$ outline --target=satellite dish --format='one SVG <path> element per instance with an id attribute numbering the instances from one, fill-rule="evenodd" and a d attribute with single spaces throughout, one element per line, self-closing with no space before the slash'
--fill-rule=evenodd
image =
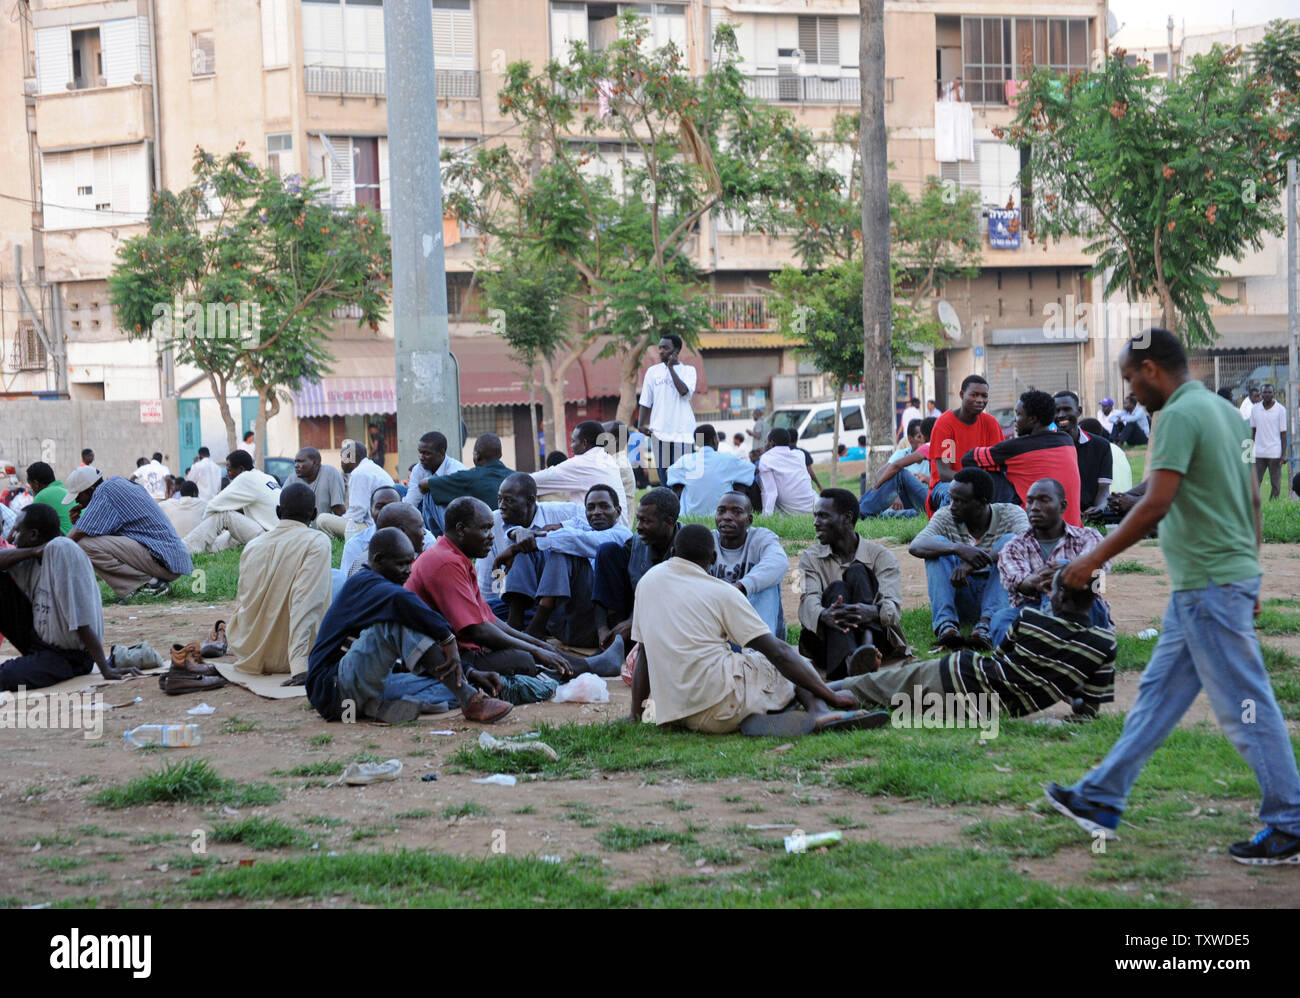
<path id="1" fill-rule="evenodd" d="M 1107 10 L 1107 38 L 1113 38 L 1122 27 L 1119 22 L 1113 11 Z"/>
<path id="2" fill-rule="evenodd" d="M 944 300 L 939 300 L 937 307 L 938 317 L 943 327 L 945 335 L 952 341 L 959 341 L 962 335 L 961 323 L 956 311 L 951 304 Z"/>

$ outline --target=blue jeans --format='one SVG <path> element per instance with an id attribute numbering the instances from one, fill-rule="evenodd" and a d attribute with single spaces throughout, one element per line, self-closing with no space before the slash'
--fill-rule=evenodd
<path id="1" fill-rule="evenodd" d="M 1141 678 L 1136 701 L 1127 716 L 1122 734 L 1100 765 L 1072 787 L 1086 800 L 1122 811 L 1131 788 L 1148 759 L 1178 723 L 1203 687 L 1222 730 L 1252 769 L 1262 789 L 1260 820 L 1291 835 L 1300 835 L 1300 777 L 1292 744 L 1263 663 L 1253 624 L 1253 609 L 1261 581 L 1257 577 L 1244 581 L 1173 592 L 1165 614 L 1159 641 Z"/>
<path id="2" fill-rule="evenodd" d="M 567 644 L 578 647 L 595 647 L 600 644 L 596 634 L 592 602 L 593 572 L 590 561 L 585 557 L 550 551 L 540 551 L 516 556 L 507 575 L 504 595 L 523 595 L 534 601 L 547 597 L 557 598 L 557 603 L 548 621 L 548 632 Z M 525 618 L 530 621 L 534 611 L 530 608 Z"/>
<path id="3" fill-rule="evenodd" d="M 370 700 L 410 698 L 426 702 L 453 702 L 458 699 L 445 685 L 434 679 L 409 673 L 392 673 L 394 662 L 399 658 L 409 666 L 417 662 L 436 643 L 434 638 L 394 622 L 389 621 L 375 624 L 360 633 L 339 663 L 337 678 L 338 695 L 342 701 L 352 700 L 358 711 Z"/>
<path id="4" fill-rule="evenodd" d="M 926 559 L 926 577 L 934 630 L 937 635 L 946 627 L 984 619 L 991 620 L 1008 606 L 1008 596 L 1001 582 L 1000 574 L 995 563 L 981 572 L 968 575 L 965 586 L 959 588 L 952 585 L 951 574 L 962 561 L 956 554 Z M 994 551 L 1000 551 L 1013 535 L 1007 534 L 994 545 Z"/>
<path id="5" fill-rule="evenodd" d="M 948 505 L 948 492 L 951 482 L 940 482 L 936 484 L 930 497 L 931 505 L 935 511 L 942 507 Z"/>
<path id="6" fill-rule="evenodd" d="M 778 584 L 748 595 L 748 601 L 759 616 L 775 636 L 784 643 L 786 636 L 781 597 L 781 586 Z"/>
<path id="7" fill-rule="evenodd" d="M 876 517 L 889 509 L 895 499 L 901 499 L 905 510 L 910 509 L 924 513 L 926 494 L 926 486 L 907 469 L 903 469 L 876 489 L 867 492 L 860 498 L 860 514 L 864 517 Z"/>
<path id="8" fill-rule="evenodd" d="M 1033 607 L 1051 615 L 1052 611 L 1050 595 L 1043 595 L 1041 601 L 1036 603 L 1031 600 L 1016 606 L 1009 605 L 992 617 L 991 638 L 995 646 L 1000 646 L 1012 625 L 1024 609 Z M 1114 627 L 1105 604 L 1098 598 L 1092 605 L 1090 624 L 1112 631 Z"/>

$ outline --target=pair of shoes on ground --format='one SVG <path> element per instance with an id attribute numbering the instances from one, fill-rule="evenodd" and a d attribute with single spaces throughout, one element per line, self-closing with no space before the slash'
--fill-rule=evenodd
<path id="1" fill-rule="evenodd" d="M 1245 865 L 1261 866 L 1300 865 L 1300 838 L 1269 825 L 1248 841 L 1232 843 L 1229 847 L 1229 853 L 1234 860 Z M 1100 835 L 1107 839 L 1118 839 L 1115 831 L 1120 821 L 1120 812 L 1107 806 L 1093 804 L 1070 789 L 1052 782 L 1045 789 L 1045 796 L 1053 808 L 1073 821 L 1094 836 Z"/>
<path id="2" fill-rule="evenodd" d="M 166 693 L 170 695 L 212 691 L 225 686 L 227 682 L 215 668 L 204 663 L 198 642 L 192 642 L 185 645 L 173 643 L 171 651 L 172 665 L 168 672 L 159 678 L 159 686 Z"/>
<path id="3" fill-rule="evenodd" d="M 145 595 L 155 597 L 165 596 L 170 592 L 171 582 L 155 578 L 142 585 L 132 592 L 120 597 L 119 602 L 126 602 L 138 595 Z"/>
<path id="4" fill-rule="evenodd" d="M 952 625 L 945 625 L 936 635 L 937 644 L 945 648 L 954 651 L 967 647 L 978 652 L 985 652 L 990 651 L 994 648 L 989 629 L 986 625 L 977 625 L 973 628 L 969 638 L 963 638 L 958 628 Z"/>

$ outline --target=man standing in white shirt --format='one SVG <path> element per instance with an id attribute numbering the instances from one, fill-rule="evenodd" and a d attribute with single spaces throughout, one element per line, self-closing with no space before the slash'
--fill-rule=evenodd
<path id="1" fill-rule="evenodd" d="M 647 371 L 640 396 L 638 414 L 633 429 L 642 430 L 647 426 L 655 448 L 656 467 L 663 484 L 668 467 L 681 456 L 692 451 L 696 423 L 691 401 L 697 382 L 696 369 L 679 361 L 682 339 L 674 334 L 668 334 L 659 341 L 658 349 L 661 362 Z"/>
<path id="2" fill-rule="evenodd" d="M 250 430 L 243 435 L 243 439 L 241 443 L 237 445 L 236 449 L 243 450 L 253 456 L 256 456 L 255 445 L 255 436 L 254 431 Z"/>
<path id="3" fill-rule="evenodd" d="M 277 508 L 280 495 L 279 483 L 272 475 L 254 469 L 252 455 L 242 450 L 235 450 L 227 457 L 227 468 L 230 484 L 209 501 L 203 517 L 198 526 L 182 539 L 189 553 L 216 552 L 243 545 L 278 524 Z"/>
<path id="4" fill-rule="evenodd" d="M 571 439 L 571 457 L 557 465 L 531 474 L 538 494 L 561 493 L 566 501 L 583 506 L 588 492 L 594 484 L 608 485 L 615 492 L 620 510 L 620 522 L 630 527 L 627 498 L 618 462 L 599 443 L 605 427 L 599 422 L 589 420 L 581 423 L 574 429 Z"/>
<path id="5" fill-rule="evenodd" d="M 360 441 L 344 440 L 340 453 L 340 461 L 343 472 L 348 476 L 348 494 L 347 509 L 343 518 L 347 521 L 345 533 L 349 537 L 373 524 L 370 508 L 372 493 L 378 488 L 384 486 L 392 487 L 395 483 L 385 470 L 369 459 L 365 445 Z"/>
<path id="6" fill-rule="evenodd" d="M 769 515 L 775 511 L 787 513 L 812 513 L 817 501 L 817 496 L 813 489 L 802 451 L 791 446 L 789 432 L 781 427 L 769 432 L 768 445 L 758 464 L 758 472 L 761 484 L 763 515 Z"/>
<path id="7" fill-rule="evenodd" d="M 219 466 L 212 460 L 209 448 L 201 446 L 198 451 L 198 459 L 191 467 L 186 477 L 198 487 L 198 498 L 206 501 L 214 496 L 220 491 L 222 474 Z"/>
<path id="8" fill-rule="evenodd" d="M 1279 499 L 1282 458 L 1287 446 L 1287 416 L 1285 408 L 1275 401 L 1274 387 L 1269 383 L 1261 388 L 1262 401 L 1251 409 L 1250 421 L 1255 447 L 1255 469 L 1257 481 L 1262 485 L 1265 470 L 1268 471 L 1270 483 L 1270 499 Z"/>
<path id="9" fill-rule="evenodd" d="M 902 441 L 907 434 L 907 428 L 913 420 L 919 420 L 923 418 L 919 407 L 920 401 L 918 397 L 913 397 L 908 400 L 908 404 L 902 413 L 896 433 L 896 443 Z"/>
<path id="10" fill-rule="evenodd" d="M 160 502 L 167 498 L 166 485 L 166 478 L 170 471 L 160 462 L 161 454 L 154 454 L 154 460 L 145 462 L 143 458 L 138 459 L 136 471 L 131 476 L 134 481 L 144 487 L 151 497 Z"/>
<path id="11" fill-rule="evenodd" d="M 1244 420 L 1249 423 L 1251 418 L 1254 407 L 1260 404 L 1261 400 L 1261 392 L 1259 387 L 1255 385 L 1251 385 L 1246 395 L 1240 404 L 1239 410 Z"/>

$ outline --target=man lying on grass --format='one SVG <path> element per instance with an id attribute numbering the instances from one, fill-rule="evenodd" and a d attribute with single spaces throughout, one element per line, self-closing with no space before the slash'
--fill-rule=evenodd
<path id="1" fill-rule="evenodd" d="M 846 727 L 876 727 L 888 722 L 888 713 L 831 709 L 855 706 L 856 698 L 847 692 L 832 693 L 809 662 L 773 634 L 736 587 L 708 573 L 718 554 L 711 531 L 701 525 L 686 525 L 677 532 L 671 559 L 649 570 L 640 581 L 632 621 L 632 638 L 640 643 L 632 684 L 632 720 L 641 720 L 646 701 L 652 699 L 656 724 L 675 723 L 698 732 L 788 736 Z M 732 645 L 749 647 L 753 652 L 733 651 Z"/>
<path id="2" fill-rule="evenodd" d="M 1064 587 L 1060 569 L 1051 582 L 1051 615 L 1027 606 L 1015 620 L 998 648 L 984 653 L 965 650 L 934 659 L 910 663 L 831 683 L 832 690 L 852 692 L 862 705 L 881 704 L 904 710 L 904 716 L 921 717 L 920 702 L 928 706 L 923 720 L 929 723 L 929 703 L 944 703 L 944 722 L 960 722 L 972 704 L 980 715 L 1002 712 L 1014 717 L 1034 713 L 1062 701 L 1074 704 L 1073 720 L 1089 720 L 1097 715 L 1100 704 L 1114 700 L 1114 663 L 1117 646 L 1114 633 L 1092 624 L 1091 613 L 1095 594 L 1090 588 L 1076 589 Z M 984 716 L 980 727 L 993 719 Z"/>

